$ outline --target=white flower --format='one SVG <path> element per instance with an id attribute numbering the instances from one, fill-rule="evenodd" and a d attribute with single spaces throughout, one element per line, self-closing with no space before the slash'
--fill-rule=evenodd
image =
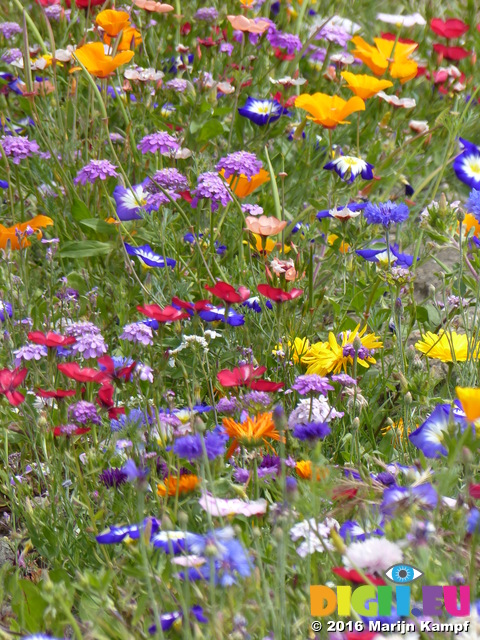
<path id="1" fill-rule="evenodd" d="M 160 80 L 164 77 L 164 73 L 156 70 L 152 68 L 144 68 L 137 66 L 125 70 L 124 77 L 129 80 L 144 82 L 151 81 L 156 81 Z"/>
<path id="2" fill-rule="evenodd" d="M 220 92 L 226 95 L 230 94 L 235 92 L 235 87 L 228 82 L 226 81 L 222 81 L 217 84 L 216 87 Z"/>
<path id="3" fill-rule="evenodd" d="M 289 428 L 293 429 L 297 424 L 306 424 L 310 422 L 328 422 L 333 419 L 339 417 L 343 417 L 343 412 L 339 412 L 332 408 L 330 406 L 326 398 L 322 396 L 318 398 L 314 398 L 312 403 L 310 399 L 304 399 L 300 401 L 296 408 L 290 415 L 288 422 Z"/>
<path id="4" fill-rule="evenodd" d="M 306 83 L 306 79 L 302 78 L 293 78 L 289 76 L 284 76 L 286 77 L 276 79 L 269 77 L 270 82 L 273 84 L 279 84 L 283 86 L 300 86 Z"/>
<path id="5" fill-rule="evenodd" d="M 421 133 L 425 133 L 429 130 L 429 126 L 427 121 L 421 120 L 423 121 L 417 120 L 410 120 L 409 123 L 409 127 L 415 132 L 420 134 Z"/>
<path id="6" fill-rule="evenodd" d="M 411 27 L 417 25 L 424 26 L 427 24 L 424 18 L 418 12 L 410 15 L 389 14 L 383 13 L 377 13 L 377 20 L 398 26 Z"/>
<path id="7" fill-rule="evenodd" d="M 233 499 L 223 499 L 217 498 L 210 494 L 206 493 L 202 495 L 199 501 L 200 506 L 208 513 L 212 516 L 217 517 L 222 517 L 234 515 L 243 515 L 249 517 L 255 515 L 262 515 L 266 513 L 267 509 L 267 501 L 263 498 L 252 501 L 244 501 L 237 498 Z"/>
<path id="8" fill-rule="evenodd" d="M 393 106 L 400 107 L 408 109 L 416 107 L 416 101 L 412 98 L 399 98 L 394 95 L 387 95 L 385 92 L 381 91 L 377 93 L 377 96 Z"/>
<path id="9" fill-rule="evenodd" d="M 379 538 L 373 537 L 363 541 L 352 543 L 347 549 L 343 558 L 343 561 L 346 568 L 359 568 L 371 573 L 385 571 L 392 566 L 403 561 L 403 553 L 398 545 L 384 538 Z"/>
<path id="10" fill-rule="evenodd" d="M 186 159 L 192 156 L 192 151 L 188 149 L 184 148 L 180 148 L 182 149 L 177 149 L 173 154 L 172 152 L 171 157 L 175 159 Z"/>
<path id="11" fill-rule="evenodd" d="M 333 63 L 337 63 L 345 65 L 349 65 L 354 63 L 355 59 L 353 55 L 349 53 L 345 52 L 339 52 L 341 53 L 337 53 L 330 56 L 330 61 Z"/>
<path id="12" fill-rule="evenodd" d="M 329 210 L 329 214 L 337 219 L 343 220 L 357 217 L 357 216 L 361 215 L 362 211 L 361 210 L 353 211 L 349 209 L 348 205 L 343 208 L 339 210 L 336 208 Z"/>
<path id="13" fill-rule="evenodd" d="M 334 518 L 328 518 L 318 524 L 314 518 L 310 518 L 294 525 L 290 530 L 290 536 L 293 542 L 303 538 L 305 539 L 296 550 L 300 557 L 304 557 L 315 552 L 323 552 L 327 549 L 331 549 L 334 547 L 329 540 L 331 530 L 334 529 L 338 531 L 340 527 L 339 523 Z"/>
<path id="14" fill-rule="evenodd" d="M 75 47 L 71 45 L 67 45 L 67 49 L 56 49 L 54 56 L 55 60 L 62 62 L 70 62 L 73 58 L 73 52 L 75 51 Z"/>
<path id="15" fill-rule="evenodd" d="M 211 340 L 222 337 L 222 334 L 218 332 L 211 330 L 205 330 L 204 335 Z"/>

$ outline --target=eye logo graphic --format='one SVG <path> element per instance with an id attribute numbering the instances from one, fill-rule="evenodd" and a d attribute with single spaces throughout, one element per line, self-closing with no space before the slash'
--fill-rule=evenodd
<path id="1" fill-rule="evenodd" d="M 407 584 L 416 580 L 421 577 L 423 573 L 414 567 L 410 565 L 406 564 L 396 564 L 389 568 L 386 572 L 386 577 L 392 582 L 396 584 Z"/>

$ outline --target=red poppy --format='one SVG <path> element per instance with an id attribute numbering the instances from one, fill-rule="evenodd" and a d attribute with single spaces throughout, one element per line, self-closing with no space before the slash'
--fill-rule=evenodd
<path id="1" fill-rule="evenodd" d="M 443 58 L 456 61 L 461 60 L 471 55 L 471 52 L 466 50 L 462 47 L 454 47 L 456 46 L 449 47 L 442 44 L 437 43 L 433 45 L 434 51 L 443 56 Z"/>
<path id="2" fill-rule="evenodd" d="M 333 567 L 332 571 L 337 575 L 346 580 L 353 583 L 358 584 L 368 584 L 363 577 L 358 571 L 354 570 L 349 570 L 343 567 Z M 383 579 L 371 574 L 365 574 L 370 581 L 372 583 L 377 586 L 382 586 L 387 584 Z"/>
<path id="3" fill-rule="evenodd" d="M 273 287 L 267 284 L 261 284 L 256 287 L 260 294 L 266 297 L 275 302 L 279 303 L 295 299 L 303 294 L 303 290 L 293 288 L 289 293 L 279 288 Z"/>
<path id="4" fill-rule="evenodd" d="M 116 371 L 113 359 L 108 354 L 97 359 L 98 364 L 105 369 L 104 373 L 111 379 L 119 378 L 123 378 L 129 383 L 133 370 L 137 364 L 135 361 L 129 365 L 121 368 Z"/>
<path id="5" fill-rule="evenodd" d="M 163 309 L 155 304 L 151 304 L 153 305 L 137 306 L 137 310 L 141 312 L 141 313 L 162 323 L 166 323 L 189 318 L 190 317 L 188 313 L 184 313 L 173 307 L 168 305 Z"/>
<path id="6" fill-rule="evenodd" d="M 480 499 L 480 484 L 470 484 L 469 487 L 469 494 L 472 498 L 476 499 Z"/>
<path id="7" fill-rule="evenodd" d="M 350 488 L 346 489 L 339 487 L 341 488 L 334 488 L 332 492 L 332 499 L 335 500 L 341 500 L 339 499 L 348 500 L 354 498 L 358 492 L 358 488 Z"/>
<path id="8" fill-rule="evenodd" d="M 177 297 L 173 297 L 172 300 L 172 305 L 174 305 L 189 312 L 189 315 L 193 315 L 195 311 L 195 306 L 194 304 L 190 302 L 184 301 Z"/>
<path id="9" fill-rule="evenodd" d="M 114 388 L 110 383 L 106 383 L 101 386 L 98 392 L 96 401 L 100 406 L 104 408 L 109 409 L 113 408 L 114 404 L 113 400 Z"/>
<path id="10" fill-rule="evenodd" d="M 82 368 L 76 363 L 63 363 L 57 365 L 58 370 L 68 377 L 79 382 L 95 382 L 101 384 L 108 379 L 104 372 L 91 368 Z"/>
<path id="11" fill-rule="evenodd" d="M 78 427 L 74 430 L 67 432 L 66 430 L 62 430 L 62 427 L 55 427 L 53 431 L 55 437 L 56 436 L 63 436 L 70 437 L 73 435 L 81 435 L 89 432 L 91 428 L 85 427 Z"/>
<path id="12" fill-rule="evenodd" d="M 59 389 L 50 391 L 39 388 L 36 392 L 37 396 L 42 398 L 47 399 L 53 398 L 57 400 L 76 395 L 76 390 L 67 390 Z"/>
<path id="13" fill-rule="evenodd" d="M 285 100 L 282 92 L 278 91 L 274 94 L 272 94 L 272 98 L 278 102 L 285 108 L 290 108 L 294 107 L 297 96 L 295 95 L 292 96 Z"/>
<path id="14" fill-rule="evenodd" d="M 54 332 L 47 332 L 46 334 L 40 331 L 34 331 L 28 333 L 28 339 L 32 342 L 36 344 L 42 345 L 55 348 L 58 347 L 64 347 L 75 343 L 77 338 L 73 337 L 69 337 L 58 334 Z"/>
<path id="15" fill-rule="evenodd" d="M 205 284 L 205 289 L 206 289 L 215 296 L 228 303 L 238 303 L 243 302 L 249 298 L 250 294 L 250 290 L 245 287 L 241 286 L 237 290 L 231 285 L 222 281 L 217 281 L 213 287 Z"/>
<path id="16" fill-rule="evenodd" d="M 217 373 L 217 378 L 221 385 L 225 387 L 232 387 L 245 386 L 253 390 L 270 392 L 277 391 L 285 385 L 282 382 L 278 383 L 258 379 L 266 372 L 266 366 L 256 367 L 250 364 L 238 366 L 232 370 L 224 369 Z"/>
<path id="17" fill-rule="evenodd" d="M 17 368 L 12 371 L 5 369 L 0 370 L 0 395 L 5 395 L 7 399 L 12 406 L 18 406 L 25 401 L 25 396 L 15 389 L 20 386 L 24 380 L 28 372 L 27 368 L 21 369 Z"/>
<path id="18" fill-rule="evenodd" d="M 460 19 L 451 18 L 444 21 L 439 18 L 432 18 L 430 25 L 431 29 L 438 35 L 447 39 L 460 37 L 466 33 L 469 29 L 469 26 Z"/>
<path id="19" fill-rule="evenodd" d="M 103 4 L 104 4 L 104 0 L 75 0 L 76 4 L 78 8 L 87 9 L 88 9 L 89 5 L 90 7 L 99 6 Z M 70 6 L 70 0 L 66 0 L 67 7 L 68 6 Z"/>
<path id="20" fill-rule="evenodd" d="M 193 200 L 193 198 L 190 193 L 191 192 L 187 190 L 185 191 L 179 192 L 179 194 L 183 200 L 190 204 Z"/>
<path id="21" fill-rule="evenodd" d="M 192 28 L 190 23 L 189 22 L 185 22 L 185 23 L 181 25 L 180 30 L 180 35 L 185 36 L 189 34 Z"/>
<path id="22" fill-rule="evenodd" d="M 414 40 L 413 40 L 406 38 L 398 38 L 395 34 L 388 32 L 384 33 L 381 33 L 381 38 L 385 40 L 394 41 L 401 42 L 399 43 L 405 44 L 409 44 L 413 45 L 414 44 L 419 44 Z"/>
<path id="23" fill-rule="evenodd" d="M 295 59 L 295 54 L 289 54 L 282 52 L 282 50 L 278 48 L 274 49 L 274 56 L 282 61 L 290 61 Z"/>

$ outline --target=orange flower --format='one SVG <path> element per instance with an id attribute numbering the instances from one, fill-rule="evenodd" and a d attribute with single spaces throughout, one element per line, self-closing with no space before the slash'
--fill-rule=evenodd
<path id="1" fill-rule="evenodd" d="M 168 4 L 164 3 L 157 2 L 153 0 L 134 0 L 134 5 L 140 8 L 150 12 L 165 13 L 173 11 L 174 7 Z"/>
<path id="2" fill-rule="evenodd" d="M 374 77 L 365 74 L 359 75 L 345 71 L 340 74 L 347 83 L 347 87 L 357 96 L 365 100 L 372 97 L 382 90 L 393 86 L 393 83 L 387 80 L 380 80 Z"/>
<path id="3" fill-rule="evenodd" d="M 96 18 L 96 24 L 103 29 L 108 36 L 115 37 L 123 30 L 130 26 L 130 17 L 128 13 L 124 11 L 108 10 L 104 10 L 99 13 Z"/>
<path id="4" fill-rule="evenodd" d="M 235 16 L 231 15 L 227 15 L 227 18 L 232 25 L 233 29 L 245 32 L 256 34 L 260 34 L 264 32 L 270 25 L 269 21 L 259 19 L 257 22 L 254 20 L 241 15 Z"/>
<path id="5" fill-rule="evenodd" d="M 296 107 L 306 110 L 312 116 L 306 116 L 311 120 L 327 128 L 334 128 L 339 124 L 350 124 L 344 119 L 352 113 L 358 111 L 365 110 L 365 102 L 359 97 L 355 96 L 346 101 L 338 96 L 332 96 L 321 93 L 316 93 L 312 95 L 306 94 L 299 95 L 294 103 Z"/>
<path id="6" fill-rule="evenodd" d="M 480 224 L 472 213 L 467 213 L 463 221 L 462 226 L 464 227 L 467 234 L 473 228 L 473 235 L 480 238 Z"/>
<path id="7" fill-rule="evenodd" d="M 312 464 L 310 460 L 301 460 L 296 463 L 295 469 L 297 473 L 300 478 L 308 480 L 312 478 Z M 328 468 L 322 467 L 316 467 L 316 481 L 325 480 L 329 475 Z"/>
<path id="8" fill-rule="evenodd" d="M 480 419 L 480 388 L 466 388 L 456 387 L 455 391 L 465 413 L 468 421 L 474 422 Z"/>
<path id="9" fill-rule="evenodd" d="M 261 169 L 259 173 L 253 176 L 250 180 L 243 174 L 230 176 L 226 181 L 232 189 L 234 194 L 239 198 L 245 198 L 263 184 L 271 179 L 268 172 L 263 169 Z M 222 168 L 220 174 L 223 178 L 224 175 L 224 170 Z"/>
<path id="10" fill-rule="evenodd" d="M 388 70 L 393 78 L 399 78 L 402 83 L 406 82 L 416 76 L 418 67 L 417 63 L 408 58 L 418 47 L 417 43 L 409 44 L 387 40 L 380 38 L 374 38 L 375 47 L 370 45 L 360 36 L 354 36 L 351 41 L 358 47 L 351 53 L 361 59 L 376 75 L 381 76 Z"/>
<path id="11" fill-rule="evenodd" d="M 276 430 L 273 421 L 271 412 L 258 414 L 253 420 L 249 415 L 243 423 L 236 422 L 231 418 L 223 418 L 223 425 L 227 433 L 234 440 L 227 453 L 228 458 L 237 447 L 239 442 L 246 446 L 260 446 L 262 443 L 271 448 L 266 438 L 284 442 L 284 440 Z"/>
<path id="12" fill-rule="evenodd" d="M 257 234 L 252 234 L 253 238 L 255 241 L 255 245 L 250 244 L 251 249 L 255 250 L 263 255 L 267 255 L 273 251 L 277 247 L 277 243 L 272 239 L 263 237 Z M 291 251 L 291 247 L 287 245 L 283 245 L 284 253 L 288 253 Z M 278 246 L 281 250 L 281 245 L 279 242 Z M 248 244 L 245 240 L 243 244 Z"/>
<path id="13" fill-rule="evenodd" d="M 93 75 L 100 78 L 104 78 L 111 74 L 120 66 L 130 61 L 134 55 L 134 51 L 127 51 L 119 53 L 113 57 L 105 54 L 104 44 L 100 43 L 89 43 L 77 49 L 74 53 L 75 58 L 84 65 L 87 70 Z M 69 71 L 79 70 L 75 67 Z"/>
<path id="14" fill-rule="evenodd" d="M 15 250 L 29 246 L 31 244 L 27 236 L 24 235 L 30 227 L 35 232 L 38 239 L 42 238 L 42 232 L 38 229 L 53 225 L 53 220 L 47 216 L 37 215 L 29 221 L 17 224 L 9 228 L 7 228 L 0 224 L 0 249 L 6 249 L 8 243 L 10 243 L 10 248 Z"/>
<path id="15" fill-rule="evenodd" d="M 172 496 L 178 495 L 191 492 L 195 490 L 199 483 L 199 480 L 197 476 L 193 474 L 183 474 L 178 478 L 170 475 L 166 480 L 167 481 L 157 484 L 157 494 L 163 497 L 167 495 Z"/>
<path id="16" fill-rule="evenodd" d="M 123 30 L 122 37 L 118 45 L 117 50 L 120 51 L 127 51 L 131 49 L 135 49 L 142 41 L 141 33 L 132 26 L 129 26 Z M 104 35 L 104 42 L 109 45 L 111 44 L 111 39 L 108 35 Z"/>
<path id="17" fill-rule="evenodd" d="M 266 237 L 278 234 L 280 232 L 286 227 L 288 221 L 281 221 L 273 216 L 268 217 L 264 215 L 259 217 L 251 216 L 246 216 L 246 225 L 249 231 L 255 234 Z"/>

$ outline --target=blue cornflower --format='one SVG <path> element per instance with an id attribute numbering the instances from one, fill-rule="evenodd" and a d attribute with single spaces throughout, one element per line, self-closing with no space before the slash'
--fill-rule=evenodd
<path id="1" fill-rule="evenodd" d="M 228 309 L 228 314 L 226 309 L 222 307 L 217 307 L 213 305 L 206 304 L 204 308 L 198 311 L 198 314 L 200 318 L 207 322 L 223 322 L 233 326 L 240 326 L 244 324 L 245 320 L 243 315 L 235 311 L 231 308 Z"/>
<path id="2" fill-rule="evenodd" d="M 137 467 L 136 463 L 132 459 L 128 459 L 124 465 L 121 470 L 126 476 L 127 482 L 133 482 L 137 480 L 140 482 L 144 480 L 148 475 L 149 471 L 147 468 Z"/>
<path id="3" fill-rule="evenodd" d="M 472 213 L 480 223 L 480 190 L 474 189 L 470 193 L 466 205 L 468 212 Z"/>
<path id="4" fill-rule="evenodd" d="M 252 564 L 243 547 L 236 539 L 231 539 L 223 542 L 218 548 L 219 555 L 215 556 L 213 561 L 196 568 L 189 569 L 188 574 L 189 580 L 210 580 L 212 564 L 215 572 L 214 580 L 216 584 L 227 587 L 237 583 L 239 577 L 243 578 L 248 577 L 251 573 Z M 179 576 L 185 578 L 183 571 Z"/>
<path id="5" fill-rule="evenodd" d="M 110 423 L 110 427 L 112 431 L 117 432 L 122 430 L 127 427 L 134 426 L 140 428 L 144 426 L 146 422 L 144 413 L 138 409 L 133 409 L 129 412 L 128 416 L 125 414 L 120 415 L 117 419 L 112 419 Z"/>
<path id="6" fill-rule="evenodd" d="M 248 98 L 244 106 L 239 108 L 238 111 L 240 115 L 247 118 L 255 124 L 262 126 L 276 121 L 283 115 L 290 115 L 287 109 L 283 108 L 280 103 L 275 100 L 259 99 L 248 97 Z"/>
<path id="7" fill-rule="evenodd" d="M 179 620 L 183 621 L 183 612 L 180 610 L 163 614 L 159 618 L 162 631 L 167 631 Z M 207 623 L 209 619 L 204 616 L 202 607 L 198 605 L 194 605 L 190 610 L 190 615 L 194 617 L 199 623 Z M 156 623 L 148 628 L 149 633 L 152 635 L 156 633 L 157 629 Z"/>
<path id="8" fill-rule="evenodd" d="M 434 487 L 428 483 L 416 486 L 408 487 L 402 487 L 395 485 L 384 490 L 382 502 L 380 508 L 382 513 L 388 516 L 393 516 L 397 508 L 401 505 L 411 508 L 413 505 L 417 505 L 423 510 L 435 509 L 438 503 L 438 495 Z"/>
<path id="9" fill-rule="evenodd" d="M 198 434 L 177 438 L 173 446 L 173 452 L 181 458 L 187 459 L 190 462 L 203 457 L 203 450 L 201 436 Z M 219 456 L 223 455 L 225 451 L 225 444 L 228 439 L 226 435 L 214 431 L 206 434 L 204 438 L 206 454 L 209 460 L 212 460 Z"/>
<path id="10" fill-rule="evenodd" d="M 3 180 L 0 180 L 0 188 L 5 189 L 9 188 L 8 187 L 8 182 Z"/>
<path id="11" fill-rule="evenodd" d="M 367 540 L 366 539 L 371 536 L 382 536 L 386 534 L 383 529 L 384 523 L 384 518 L 378 513 L 374 513 L 374 519 L 365 524 L 361 524 L 356 521 L 348 520 L 344 522 L 339 531 L 340 536 L 346 541 L 350 542 Z"/>
<path id="12" fill-rule="evenodd" d="M 293 432 L 293 436 L 298 439 L 304 441 L 306 440 L 311 441 L 322 439 L 326 436 L 331 432 L 330 428 L 327 423 L 315 422 L 311 422 L 304 424 L 299 424 L 295 425 Z"/>
<path id="13" fill-rule="evenodd" d="M 467 521 L 467 525 L 466 527 L 467 533 L 472 534 L 480 534 L 480 512 L 474 507 L 469 513 Z"/>
<path id="14" fill-rule="evenodd" d="M 455 158 L 452 165 L 458 179 L 468 186 L 476 190 L 480 190 L 480 149 L 474 144 L 463 138 L 458 138 L 463 148 L 462 152 Z"/>
<path id="15" fill-rule="evenodd" d="M 8 317 L 12 317 L 13 309 L 12 311 L 12 306 L 11 304 L 7 302 L 2 302 L 0 299 L 0 322 L 5 322 L 6 318 Z"/>
<path id="16" fill-rule="evenodd" d="M 392 223 L 400 223 L 406 220 L 409 214 L 409 208 L 403 203 L 396 204 L 390 201 L 386 201 L 388 202 L 375 204 L 368 203 L 364 211 L 364 216 L 368 224 L 381 224 L 388 229 Z"/>

